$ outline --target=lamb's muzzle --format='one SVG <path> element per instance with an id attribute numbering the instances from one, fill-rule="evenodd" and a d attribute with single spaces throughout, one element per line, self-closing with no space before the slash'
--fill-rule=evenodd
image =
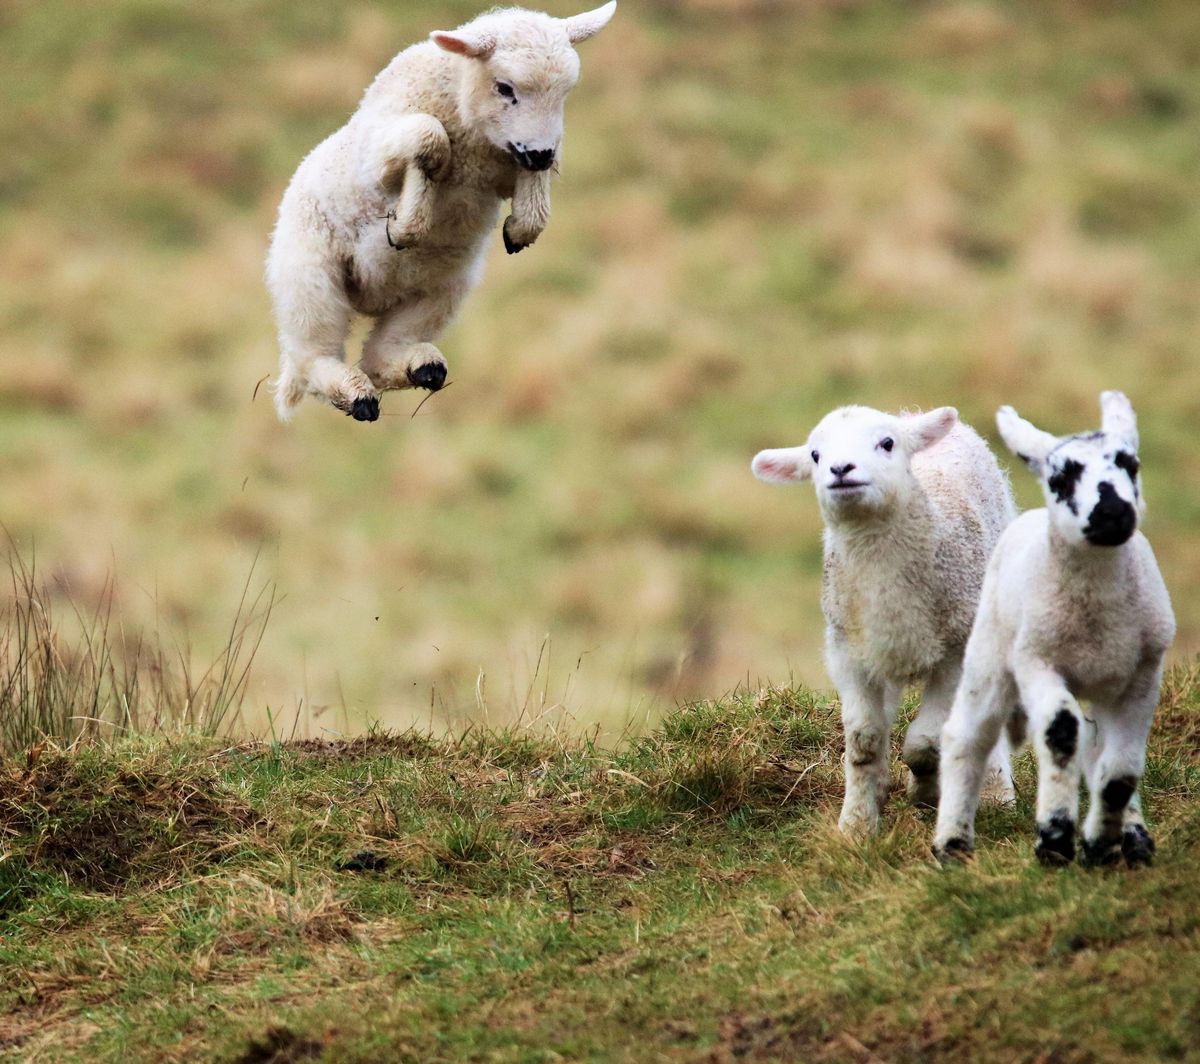
<path id="1" fill-rule="evenodd" d="M 556 152 L 554 148 L 538 149 L 529 149 L 522 143 L 508 142 L 507 147 L 510 154 L 523 169 L 533 172 L 539 172 L 547 170 L 553 165 Z"/>
<path id="2" fill-rule="evenodd" d="M 1108 482 L 1101 482 L 1098 486 L 1099 500 L 1090 512 L 1088 524 L 1084 530 L 1085 537 L 1091 544 L 1099 546 L 1119 546 L 1127 542 L 1137 528 L 1137 512 L 1135 507 L 1117 494 L 1112 484 Z"/>

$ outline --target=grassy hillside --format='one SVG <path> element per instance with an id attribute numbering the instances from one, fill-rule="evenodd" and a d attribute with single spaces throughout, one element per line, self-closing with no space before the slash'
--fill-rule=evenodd
<path id="1" fill-rule="evenodd" d="M 381 423 L 364 427 L 314 405 L 285 430 L 256 386 L 276 360 L 260 267 L 280 190 L 304 152 L 343 122 L 372 76 L 400 46 L 471 15 L 479 3 L 123 0 L 17 0 L 0 8 L 0 449 L 0 515 L 23 551 L 36 544 L 43 572 L 89 609 L 115 573 L 126 623 L 157 625 L 209 654 L 219 646 L 253 560 L 280 593 L 246 703 L 308 731 L 468 717 L 498 722 L 567 709 L 614 732 L 680 696 L 710 696 L 759 677 L 821 684 L 818 521 L 811 498 L 753 482 L 746 465 L 758 447 L 796 442 L 828 407 L 851 400 L 892 408 L 953 402 L 984 431 L 1002 401 L 1058 431 L 1094 425 L 1100 388 L 1126 388 L 1142 414 L 1149 525 L 1181 617 L 1180 658 L 1200 649 L 1200 477 L 1194 428 L 1200 415 L 1200 83 L 1200 6 L 1188 0 L 1141 4 L 1037 0 L 889 3 L 864 0 L 626 0 L 609 30 L 582 48 L 583 79 L 569 102 L 565 159 L 549 231 L 529 253 L 506 258 L 497 237 L 485 281 L 445 340 L 453 385 L 414 413 L 415 396 L 389 396 Z M 1034 502 L 1033 484 L 1016 473 L 1022 501 Z"/>
<path id="2" fill-rule="evenodd" d="M 864 847 L 843 842 L 834 829 L 841 782 L 834 706 L 804 690 L 771 689 L 680 709 L 617 755 L 575 738 L 472 732 L 450 744 L 414 733 L 222 748 L 209 741 L 142 739 L 63 752 L 44 747 L 5 767 L 0 796 L 0 1050 L 9 1060 L 434 1061 L 670 1060 L 1114 1062 L 1200 1059 L 1200 914 L 1200 701 L 1195 670 L 1171 674 L 1152 741 L 1144 794 L 1160 857 L 1152 870 L 1045 871 L 1032 859 L 1032 769 L 1019 761 L 1017 807 L 983 812 L 976 863 L 942 871 L 928 858 L 929 825 L 894 787 L 884 835 Z"/>

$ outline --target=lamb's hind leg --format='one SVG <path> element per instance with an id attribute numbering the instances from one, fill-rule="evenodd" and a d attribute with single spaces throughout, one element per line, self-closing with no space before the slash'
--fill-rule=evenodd
<path id="1" fill-rule="evenodd" d="M 908 727 L 901 755 L 901 759 L 910 771 L 907 787 L 909 798 L 917 806 L 934 809 L 937 805 L 939 792 L 938 779 L 939 748 L 941 732 L 949 712 L 961 672 L 961 661 L 955 661 L 947 664 L 930 678 L 923 692 L 919 711 Z"/>
<path id="2" fill-rule="evenodd" d="M 307 270 L 289 270 L 288 275 L 271 277 L 279 330 L 280 372 L 275 385 L 276 408 L 281 420 L 289 420 L 305 393 L 320 398 L 359 421 L 375 421 L 378 416 L 378 396 L 367 376 L 359 370 L 345 365 L 344 344 L 352 313 L 343 293 L 330 282 L 322 265 L 314 262 Z"/>
<path id="3" fill-rule="evenodd" d="M 1097 703 L 1094 707 L 1098 730 L 1094 755 L 1089 766 L 1088 779 L 1091 801 L 1084 829 L 1083 860 L 1089 864 L 1114 864 L 1124 858 L 1131 867 L 1152 864 L 1155 846 L 1142 817 L 1138 787 L 1144 770 L 1146 741 L 1157 702 L 1162 669 L 1160 659 L 1141 667 L 1126 692 L 1112 704 Z"/>
<path id="4" fill-rule="evenodd" d="M 466 289 L 445 288 L 427 294 L 420 300 L 397 308 L 380 317 L 365 342 L 360 367 L 379 391 L 417 387 L 437 391 L 445 384 L 447 365 L 442 352 L 429 340 L 438 335 L 451 319 Z"/>
<path id="5" fill-rule="evenodd" d="M 1015 699 L 1014 683 L 1002 663 L 983 650 L 977 652 L 974 663 L 969 648 L 966 666 L 941 737 L 940 772 L 940 795 L 933 847 L 939 859 L 962 858 L 970 854 L 974 846 L 974 822 L 979 802 L 1004 725 Z"/>

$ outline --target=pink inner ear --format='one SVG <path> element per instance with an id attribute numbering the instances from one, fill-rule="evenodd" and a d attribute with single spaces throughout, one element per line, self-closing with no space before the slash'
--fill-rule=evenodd
<path id="1" fill-rule="evenodd" d="M 452 33 L 444 32 L 434 32 L 431 36 L 435 43 L 445 50 L 460 55 L 468 57 L 476 57 L 486 52 L 486 41 L 476 41 L 472 39 L 465 39 Z"/>
<path id="2" fill-rule="evenodd" d="M 762 472 L 779 477 L 792 477 L 797 473 L 797 467 L 795 462 L 775 458 L 762 460 L 758 466 Z"/>

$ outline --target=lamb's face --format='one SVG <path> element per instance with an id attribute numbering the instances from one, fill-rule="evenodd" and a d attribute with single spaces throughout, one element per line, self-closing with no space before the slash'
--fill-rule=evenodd
<path id="1" fill-rule="evenodd" d="M 597 33 L 611 17 L 616 6 L 615 0 L 601 8 L 565 20 L 519 9 L 507 9 L 484 15 L 458 30 L 430 35 L 441 48 L 473 61 L 464 67 L 458 105 L 464 122 L 498 148 L 509 153 L 520 167 L 534 172 L 549 169 L 555 162 L 563 136 L 563 114 L 566 97 L 579 78 L 579 59 L 572 45 Z"/>
<path id="2" fill-rule="evenodd" d="M 906 497 L 912 486 L 911 456 L 942 439 L 957 422 L 956 410 L 948 407 L 917 415 L 895 416 L 871 408 L 852 406 L 832 411 L 815 427 L 803 447 L 763 450 L 754 459 L 751 470 L 762 480 L 787 484 L 812 479 L 824 520 L 832 524 L 857 521 L 885 515 Z"/>
<path id="3" fill-rule="evenodd" d="M 1103 418 L 1101 431 L 1058 438 L 1044 432 L 1018 416 L 1011 407 L 1002 407 L 996 420 L 1006 444 L 1040 478 L 1052 527 L 1066 542 L 1104 547 L 1121 546 L 1131 538 L 1145 509 L 1139 480 L 1138 441 L 1135 416 L 1127 397 L 1118 392 L 1104 392 L 1100 400 Z"/>

